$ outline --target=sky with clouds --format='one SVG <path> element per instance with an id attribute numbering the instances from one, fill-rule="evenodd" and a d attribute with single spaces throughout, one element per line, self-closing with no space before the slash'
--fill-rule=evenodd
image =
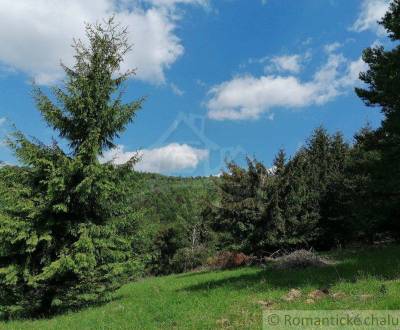
<path id="1" fill-rule="evenodd" d="M 381 118 L 378 109 L 367 109 L 354 94 L 354 87 L 360 84 L 358 74 L 367 68 L 361 58 L 362 49 L 378 43 L 390 48 L 390 42 L 385 36 L 385 31 L 376 23 L 384 14 L 388 7 L 389 0 L 112 0 L 0 0 L 0 138 L 4 138 L 13 125 L 30 136 L 34 136 L 47 143 L 56 135 L 41 119 L 34 106 L 31 96 L 31 81 L 35 80 L 46 91 L 63 78 L 60 62 L 70 65 L 73 61 L 72 38 L 84 38 L 84 22 L 93 22 L 114 15 L 121 24 L 128 27 L 130 42 L 134 45 L 133 51 L 126 56 L 123 69 L 136 68 L 137 74 L 127 85 L 126 101 L 147 95 L 143 109 L 120 139 L 116 149 L 106 151 L 100 160 L 122 163 L 137 153 L 141 156 L 136 170 L 183 176 L 217 175 L 227 159 L 242 163 L 246 155 L 259 159 L 270 165 L 276 152 L 283 147 L 290 156 L 298 149 L 316 126 L 324 125 L 331 133 L 340 130 L 350 142 L 356 130 L 368 123 L 375 127 L 379 125 Z M 10 163 L 16 162 L 10 151 L 0 143 L 0 160 Z"/>

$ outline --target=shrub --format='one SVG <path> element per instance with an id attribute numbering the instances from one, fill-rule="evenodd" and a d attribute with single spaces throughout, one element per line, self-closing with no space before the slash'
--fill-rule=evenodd
<path id="1" fill-rule="evenodd" d="M 312 267 L 321 267 L 329 265 L 329 261 L 320 257 L 312 251 L 304 250 L 298 250 L 289 254 L 273 259 L 269 259 L 266 261 L 272 261 L 274 268 L 279 269 L 292 269 Z"/>
<path id="2" fill-rule="evenodd" d="M 177 273 L 186 272 L 197 268 L 205 264 L 208 254 L 208 250 L 204 246 L 200 245 L 193 248 L 187 247 L 180 249 L 176 252 L 172 260 L 172 267 L 173 271 Z"/>
<path id="3" fill-rule="evenodd" d="M 240 253 L 225 251 L 219 253 L 213 257 L 208 258 L 207 262 L 207 266 L 213 269 L 224 269 L 235 268 L 247 265 L 253 262 L 254 258 L 246 255 L 244 253 Z"/>

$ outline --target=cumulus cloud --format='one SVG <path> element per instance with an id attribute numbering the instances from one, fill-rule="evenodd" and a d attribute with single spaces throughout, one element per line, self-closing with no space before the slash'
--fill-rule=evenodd
<path id="1" fill-rule="evenodd" d="M 115 164 L 121 164 L 125 163 L 135 156 L 140 155 L 140 160 L 134 167 L 137 171 L 158 173 L 167 174 L 178 172 L 184 170 L 194 169 L 203 161 L 209 158 L 209 151 L 204 149 L 198 149 L 185 144 L 172 143 L 163 147 L 151 149 L 145 149 L 135 152 L 125 151 L 124 146 L 120 145 L 114 149 L 105 152 L 100 162 L 107 162 L 111 161 Z"/>
<path id="2" fill-rule="evenodd" d="M 300 72 L 301 68 L 301 63 L 302 57 L 299 55 L 285 55 L 281 56 L 273 57 L 271 61 L 278 71 L 285 71 L 289 72 L 296 73 Z"/>
<path id="3" fill-rule="evenodd" d="M 269 112 L 274 108 L 284 107 L 289 108 L 300 108 L 313 105 L 322 105 L 342 94 L 351 86 L 356 84 L 359 72 L 364 70 L 366 65 L 361 58 L 353 62 L 348 60 L 341 54 L 329 54 L 327 61 L 314 75 L 309 81 L 303 81 L 295 76 L 268 75 L 257 77 L 249 75 L 236 77 L 212 88 L 209 92 L 210 97 L 206 105 L 208 109 L 208 117 L 215 120 L 234 120 L 255 119 L 259 118 L 261 114 Z"/>
<path id="4" fill-rule="evenodd" d="M 286 72 L 296 74 L 300 72 L 303 68 L 304 63 L 310 60 L 312 56 L 311 52 L 307 50 L 307 52 L 303 54 L 299 54 L 275 56 L 271 58 L 267 56 L 257 59 L 249 59 L 249 63 L 262 63 L 269 62 L 264 68 L 264 72 L 268 73 L 277 72 L 281 72 L 279 73 Z"/>
<path id="5" fill-rule="evenodd" d="M 343 87 L 349 87 L 353 86 L 359 81 L 359 77 L 360 73 L 368 70 L 368 65 L 364 62 L 362 58 L 360 57 L 359 59 L 354 61 L 350 62 L 348 66 L 346 75 L 343 76 L 339 82 Z"/>
<path id="6" fill-rule="evenodd" d="M 360 32 L 370 30 L 380 35 L 384 35 L 385 31 L 383 27 L 376 23 L 381 20 L 389 8 L 390 0 L 363 0 L 360 13 L 357 19 L 351 27 L 351 31 Z"/>
<path id="7" fill-rule="evenodd" d="M 204 0 L 84 0 L 60 0 L 56 1 L 48 0 L 0 0 L 0 41 L 3 46 L 0 50 L 0 63 L 7 66 L 24 72 L 33 77 L 40 84 L 50 84 L 63 77 L 63 73 L 59 65 L 61 60 L 69 66 L 73 60 L 73 50 L 70 46 L 73 38 L 84 38 L 84 22 L 95 22 L 114 14 L 117 20 L 128 27 L 129 35 L 129 40 L 134 46 L 133 51 L 127 55 L 123 69 L 130 68 L 137 68 L 137 79 L 155 83 L 163 83 L 165 79 L 165 72 L 184 52 L 184 48 L 180 39 L 176 36 L 175 31 L 180 15 L 174 15 L 174 7 L 180 4 L 204 4 Z"/>
<path id="8" fill-rule="evenodd" d="M 303 105 L 305 99 L 309 99 L 312 95 L 312 90 L 306 85 L 302 85 L 297 78 L 293 77 L 269 76 L 256 77 L 250 76 L 240 76 L 223 83 L 210 90 L 211 98 L 207 104 L 209 118 L 219 120 L 230 119 L 228 120 L 256 119 L 263 113 L 276 106 L 299 106 Z"/>

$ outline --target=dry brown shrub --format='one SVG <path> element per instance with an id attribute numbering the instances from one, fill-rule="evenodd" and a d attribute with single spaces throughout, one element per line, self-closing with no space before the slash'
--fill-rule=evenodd
<path id="1" fill-rule="evenodd" d="M 251 264 L 253 260 L 253 257 L 248 256 L 243 253 L 231 252 L 227 251 L 223 251 L 212 257 L 207 260 L 207 264 L 209 268 L 214 269 L 224 269 L 235 268 Z"/>

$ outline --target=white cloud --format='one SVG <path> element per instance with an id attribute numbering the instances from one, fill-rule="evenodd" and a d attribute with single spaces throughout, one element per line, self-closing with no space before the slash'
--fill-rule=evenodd
<path id="1" fill-rule="evenodd" d="M 273 57 L 271 61 L 278 71 L 285 71 L 289 72 L 296 73 L 300 72 L 301 68 L 301 64 L 300 63 L 302 59 L 303 58 L 299 55 L 285 55 L 281 56 Z"/>
<path id="2" fill-rule="evenodd" d="M 170 86 L 171 89 L 174 94 L 178 96 L 183 96 L 185 92 L 181 89 L 175 84 L 173 83 L 171 83 Z"/>
<path id="3" fill-rule="evenodd" d="M 0 118 L 0 126 L 1 126 L 6 122 L 6 118 Z"/>
<path id="4" fill-rule="evenodd" d="M 197 85 L 203 88 L 206 88 L 207 87 L 207 83 L 206 83 L 200 79 L 196 79 L 196 81 L 195 81 Z"/>
<path id="5" fill-rule="evenodd" d="M 259 77 L 255 77 L 250 75 L 236 77 L 229 81 L 223 83 L 212 88 L 209 92 L 210 98 L 206 105 L 208 109 L 208 117 L 217 120 L 234 120 L 255 119 L 259 118 L 261 114 L 270 112 L 274 108 L 284 107 L 287 108 L 300 108 L 313 105 L 322 105 L 332 100 L 357 83 L 359 72 L 365 70 L 365 63 L 360 59 L 353 62 L 349 61 L 342 54 L 330 54 L 325 64 L 316 72 L 311 80 L 307 81 L 302 81 L 298 77 L 292 76 L 267 75 Z"/>
<path id="6" fill-rule="evenodd" d="M 333 42 L 335 43 L 328 44 L 324 46 L 324 48 L 325 52 L 329 54 L 334 52 L 338 49 L 343 46 L 342 44 L 338 42 Z"/>
<path id="7" fill-rule="evenodd" d="M 130 41 L 134 46 L 133 51 L 127 55 L 123 69 L 130 68 L 137 68 L 137 74 L 136 78 L 154 83 L 163 83 L 165 79 L 165 72 L 184 52 L 184 48 L 180 39 L 176 36 L 175 31 L 179 18 L 174 12 L 174 7 L 182 3 L 191 4 L 204 4 L 204 0 L 84 0 L 34 0 L 0 0 L 0 41 L 3 46 L 0 50 L 0 62 L 8 66 L 24 72 L 33 77 L 39 84 L 49 84 L 61 78 L 63 73 L 59 66 L 60 60 L 70 65 L 73 60 L 72 38 L 84 38 L 84 22 L 93 22 L 101 20 L 115 13 L 116 19 L 128 27 Z M 145 1 L 148 5 L 142 6 Z"/>
<path id="8" fill-rule="evenodd" d="M 308 46 L 313 42 L 313 38 L 311 37 L 306 38 L 304 41 L 303 40 L 301 44 L 304 46 Z"/>
<path id="9" fill-rule="evenodd" d="M 144 0 L 147 1 L 147 2 L 156 6 L 173 7 L 179 4 L 190 4 L 195 5 L 208 6 L 209 4 L 209 0 Z"/>
<path id="10" fill-rule="evenodd" d="M 163 147 L 152 149 L 145 149 L 134 152 L 125 151 L 125 147 L 121 145 L 114 149 L 105 152 L 100 162 L 106 162 L 111 161 L 115 164 L 122 164 L 126 162 L 136 155 L 140 155 L 141 157 L 139 162 L 134 167 L 137 171 L 167 174 L 185 170 L 195 169 L 199 163 L 209 158 L 209 150 L 194 148 L 186 144 L 172 143 Z"/>
<path id="11" fill-rule="evenodd" d="M 249 63 L 261 63 L 269 62 L 264 68 L 264 72 L 268 73 L 275 72 L 280 72 L 299 73 L 303 69 L 303 65 L 305 62 L 310 60 L 312 56 L 311 51 L 307 51 L 306 53 L 302 54 L 285 55 L 277 56 L 271 58 L 267 56 L 257 59 L 249 59 Z"/>
<path id="12" fill-rule="evenodd" d="M 346 86 L 354 86 L 359 80 L 359 78 L 360 72 L 364 72 L 368 69 L 368 65 L 364 62 L 362 58 L 360 57 L 359 59 L 349 63 L 346 75 L 342 77 L 341 81 L 340 79 L 340 84 L 345 87 Z"/>
<path id="13" fill-rule="evenodd" d="M 360 13 L 357 19 L 354 23 L 350 29 L 353 31 L 360 32 L 368 30 L 372 30 L 379 35 L 384 35 L 385 31 L 383 27 L 376 23 L 381 20 L 389 8 L 390 0 L 363 0 Z"/>

